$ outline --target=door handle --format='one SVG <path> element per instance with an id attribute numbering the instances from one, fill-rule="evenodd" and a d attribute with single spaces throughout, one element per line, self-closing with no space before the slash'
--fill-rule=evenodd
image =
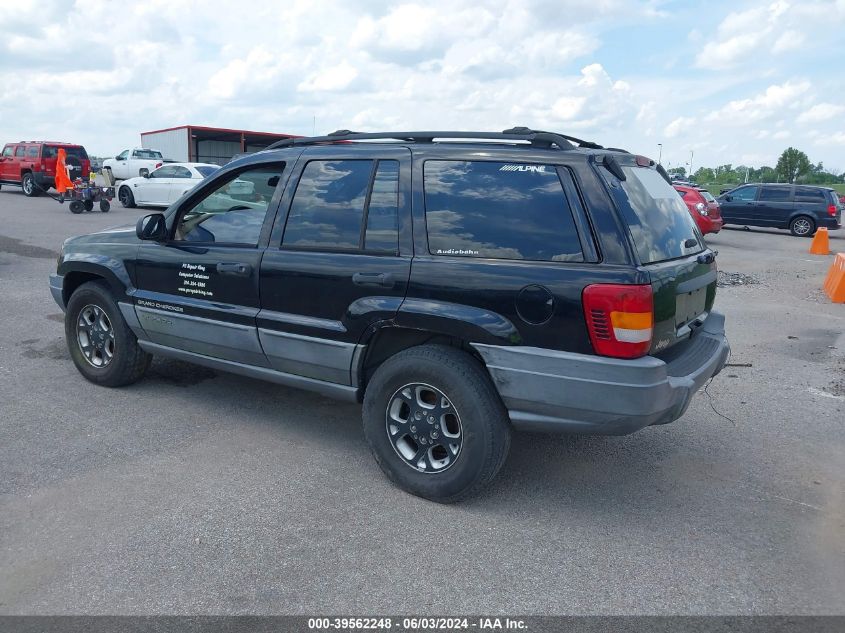
<path id="1" fill-rule="evenodd" d="M 358 272 L 353 274 L 352 279 L 353 283 L 360 286 L 380 286 L 390 288 L 394 286 L 393 276 L 389 273 L 362 273 Z"/>
<path id="2" fill-rule="evenodd" d="M 229 275 L 242 277 L 246 277 L 250 276 L 252 269 L 251 265 L 246 263 L 218 263 L 216 267 L 217 272 L 222 275 Z"/>

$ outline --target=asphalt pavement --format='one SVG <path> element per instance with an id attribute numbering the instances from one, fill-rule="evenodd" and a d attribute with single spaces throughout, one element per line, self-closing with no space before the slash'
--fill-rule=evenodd
<path id="1" fill-rule="evenodd" d="M 75 215 L 48 198 L 25 199 L 19 189 L 3 186 L 0 196 L 0 608 L 1 614 L 401 614 L 844 614 L 845 573 L 845 305 L 831 305 L 819 288 L 832 258 L 808 255 L 809 241 L 775 230 L 726 230 L 708 240 L 719 252 L 718 263 L 729 285 L 718 289 L 717 308 L 726 313 L 733 363 L 717 376 L 679 421 L 624 437 L 516 435 L 505 467 L 489 490 L 472 501 L 445 507 L 404 494 L 384 479 L 361 437 L 360 408 L 303 392 L 172 361 L 156 360 L 147 378 L 128 388 L 110 390 L 86 382 L 71 363 L 64 340 L 62 314 L 49 295 L 48 280 L 63 238 L 133 221 L 148 211 L 114 206 L 112 212 Z M 845 251 L 845 230 L 830 239 L 834 250 Z"/>

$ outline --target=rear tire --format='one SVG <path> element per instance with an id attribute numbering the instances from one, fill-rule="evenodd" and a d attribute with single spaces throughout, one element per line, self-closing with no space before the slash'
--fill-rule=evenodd
<path id="1" fill-rule="evenodd" d="M 122 205 L 126 208 L 133 208 L 136 206 L 133 195 L 129 187 L 125 186 L 121 186 L 118 192 L 118 198 Z"/>
<path id="2" fill-rule="evenodd" d="M 425 345 L 403 351 L 385 361 L 376 371 L 366 389 L 363 410 L 364 434 L 377 462 L 388 478 L 405 491 L 441 503 L 452 503 L 474 496 L 490 483 L 504 463 L 510 444 L 510 424 L 506 410 L 483 366 L 466 352 L 442 345 Z"/>
<path id="3" fill-rule="evenodd" d="M 811 217 L 804 215 L 799 215 L 792 219 L 789 226 L 790 231 L 794 236 L 801 237 L 810 237 L 816 232 L 816 222 Z"/>
<path id="4" fill-rule="evenodd" d="M 65 331 L 68 348 L 75 366 L 86 379 L 96 384 L 109 387 L 117 387 L 131 384 L 142 378 L 153 357 L 138 346 L 137 340 L 123 318 L 116 301 L 104 283 L 95 281 L 82 284 L 69 299 L 65 318 Z"/>
<path id="5" fill-rule="evenodd" d="M 94 206 L 94 202 L 90 200 L 87 200 L 82 203 L 86 212 L 89 212 L 93 210 Z"/>
<path id="6" fill-rule="evenodd" d="M 34 179 L 32 173 L 28 172 L 23 174 L 21 182 L 21 187 L 25 196 L 30 197 L 37 197 L 40 193 Z"/>
<path id="7" fill-rule="evenodd" d="M 101 212 L 106 213 L 110 211 L 110 202 L 107 200 L 100 200 L 99 204 L 99 208 Z"/>

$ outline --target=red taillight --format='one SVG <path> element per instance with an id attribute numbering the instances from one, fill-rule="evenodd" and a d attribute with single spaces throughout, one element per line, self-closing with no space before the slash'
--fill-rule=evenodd
<path id="1" fill-rule="evenodd" d="M 651 347 L 654 320 L 652 287 L 648 285 L 594 284 L 586 287 L 582 295 L 582 301 L 589 334 L 594 349 L 597 354 L 619 358 L 636 358 L 646 355 Z"/>
<path id="2" fill-rule="evenodd" d="M 163 163 L 160 162 L 155 165 L 155 169 L 157 169 L 162 166 Z"/>
<path id="3" fill-rule="evenodd" d="M 830 206 L 829 204 L 827 211 L 830 216 L 835 217 L 837 211 L 837 207 L 835 205 L 831 204 Z"/>

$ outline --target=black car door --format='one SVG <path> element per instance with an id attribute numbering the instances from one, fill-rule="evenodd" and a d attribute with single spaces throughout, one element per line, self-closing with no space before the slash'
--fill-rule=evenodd
<path id="1" fill-rule="evenodd" d="M 757 202 L 752 211 L 752 219 L 756 226 L 784 227 L 788 225 L 793 206 L 792 195 L 793 186 L 783 185 L 762 185 Z"/>
<path id="2" fill-rule="evenodd" d="M 258 340 L 255 319 L 260 307 L 258 279 L 261 257 L 267 241 L 284 184 L 285 164 L 275 162 L 251 166 L 217 176 L 198 192 L 185 200 L 169 221 L 169 239 L 164 242 L 145 242 L 139 249 L 136 268 L 135 310 L 141 324 L 152 343 L 193 353 L 253 365 L 266 366 L 267 362 Z"/>
<path id="3" fill-rule="evenodd" d="M 722 218 L 725 223 L 734 224 L 746 224 L 753 221 L 755 201 L 758 193 L 759 187 L 755 185 L 746 185 L 738 188 L 726 193 L 719 197 Z"/>
<path id="4" fill-rule="evenodd" d="M 311 147 L 303 153 L 284 198 L 279 218 L 261 265 L 261 311 L 258 316 L 258 337 L 274 370 L 340 385 L 353 385 L 356 380 L 352 366 L 362 336 L 371 324 L 394 317 L 405 295 L 411 266 L 410 211 L 410 151 L 406 148 L 356 148 L 350 152 L 336 146 L 327 148 Z"/>

